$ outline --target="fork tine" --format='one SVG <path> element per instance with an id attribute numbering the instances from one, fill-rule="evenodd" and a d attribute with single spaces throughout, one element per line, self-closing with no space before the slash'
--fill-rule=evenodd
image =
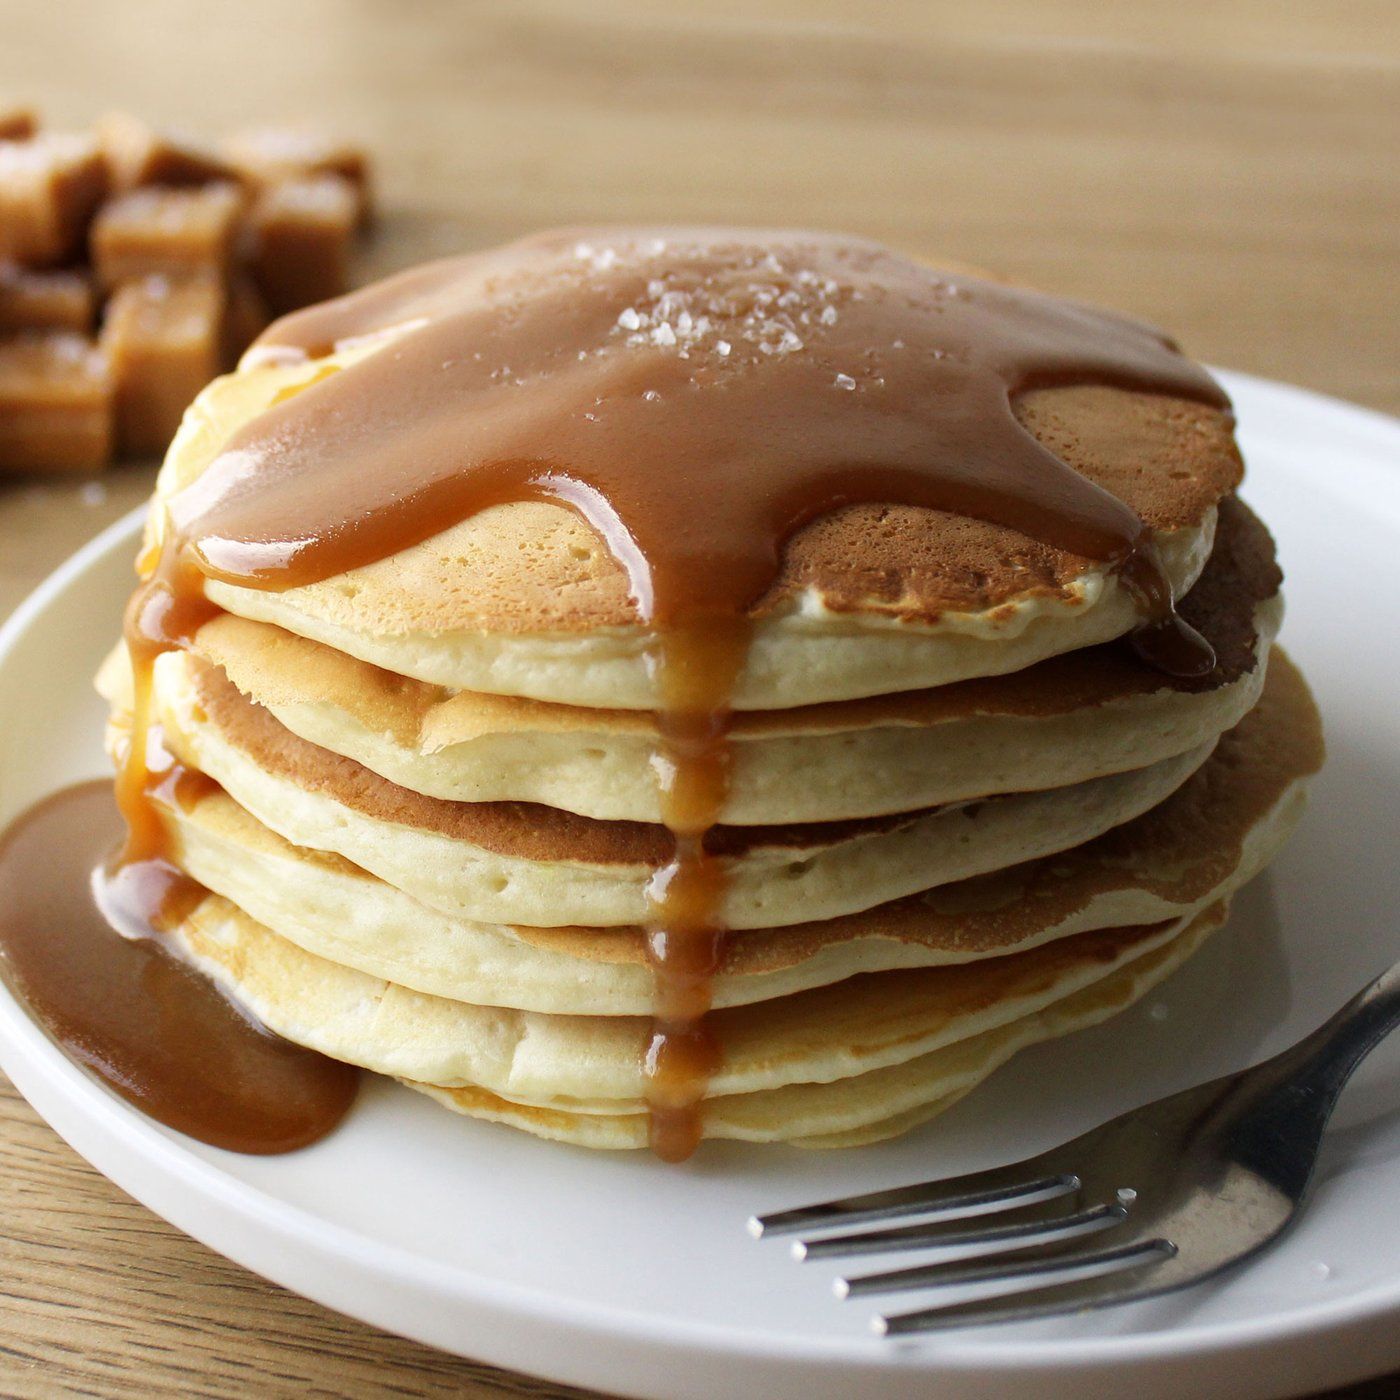
<path id="1" fill-rule="evenodd" d="M 937 1282 L 946 1274 L 947 1264 L 1055 1244 L 1116 1227 L 1127 1218 L 1128 1210 L 1122 1205 L 1098 1205 L 1082 1212 L 990 1229 L 952 1233 L 921 1225 L 896 1230 L 850 1235 L 794 1245 L 794 1252 L 803 1248 L 802 1258 L 815 1259 L 894 1250 L 918 1249 L 934 1255 L 918 1267 L 836 1280 L 838 1296 L 846 1297 Z"/>
<path id="2" fill-rule="evenodd" d="M 910 1313 L 878 1316 L 871 1320 L 875 1331 L 888 1336 L 908 1335 L 952 1327 L 1034 1319 L 1106 1304 L 1130 1301 L 1156 1292 L 1150 1285 L 1120 1291 L 1116 1279 L 1120 1273 L 1155 1265 L 1175 1256 L 1178 1248 L 1166 1239 L 1159 1238 L 1069 1258 L 1054 1258 L 1011 1269 L 996 1265 L 947 1272 L 935 1287 L 954 1295 Z M 1065 1287 L 1076 1284 L 1092 1284 L 1098 1287 L 1074 1290 L 1073 1296 L 1002 1308 L 987 1308 L 985 1303 L 1012 1294 Z M 976 1298 L 958 1296 L 960 1290 L 970 1287 L 978 1291 Z"/>
<path id="3" fill-rule="evenodd" d="M 911 1215 L 924 1215 L 931 1221 L 963 1218 L 1010 1210 L 1058 1198 L 1079 1191 L 1081 1183 L 1077 1174 L 1065 1173 L 1028 1178 L 1010 1167 L 856 1196 L 748 1219 L 748 1230 L 756 1238 L 808 1229 L 821 1229 L 893 1219 Z"/>

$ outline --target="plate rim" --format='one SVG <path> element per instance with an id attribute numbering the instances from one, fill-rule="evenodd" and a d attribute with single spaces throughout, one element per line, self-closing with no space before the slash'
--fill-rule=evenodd
<path id="1" fill-rule="evenodd" d="M 346 1225 L 340 1225 L 229 1174 L 118 1098 L 60 1051 L 4 985 L 0 983 L 0 1064 L 32 1103 L 20 1080 L 45 1078 L 96 1131 L 107 1134 L 109 1151 L 132 1155 L 151 1172 L 170 1177 L 219 1208 L 251 1219 L 278 1239 L 333 1266 L 349 1266 L 393 1284 L 412 1281 L 485 1313 L 575 1330 L 600 1342 L 627 1340 L 663 1364 L 681 1352 L 704 1352 L 706 1361 L 839 1362 L 861 1369 L 1023 1375 L 1036 1371 L 1070 1373 L 1130 1362 L 1133 1372 L 1172 1361 L 1198 1360 L 1375 1324 L 1400 1311 L 1400 1274 L 1339 1299 L 1314 1301 L 1284 1317 L 1261 1316 L 1228 1322 L 1186 1323 L 1156 1332 L 1094 1337 L 1020 1339 L 1005 1329 L 978 1329 L 972 1344 L 951 1333 L 910 1352 L 879 1340 L 842 1335 L 793 1337 L 748 1327 L 655 1314 L 553 1294 L 543 1288 L 492 1277 L 474 1268 L 418 1255 Z M 65 560 L 27 595 L 0 627 L 0 669 L 45 611 L 114 550 L 131 545 L 147 510 L 144 503 L 116 520 Z M 1292 409 L 1341 417 L 1368 436 L 1400 447 L 1400 418 L 1305 388 L 1234 371 L 1218 371 L 1226 381 L 1261 397 L 1283 398 Z M 406 1335 L 414 1333 L 322 1296 L 208 1239 L 200 1230 L 178 1222 L 176 1227 L 254 1271 L 367 1322 Z M 472 1357 L 523 1370 L 519 1357 L 494 1359 L 474 1345 Z M 116 1174 L 55 1128 L 96 1169 L 116 1181 Z M 162 1218 L 170 1218 L 140 1190 L 116 1182 Z M 1346 488 L 1346 472 L 1325 483 Z"/>

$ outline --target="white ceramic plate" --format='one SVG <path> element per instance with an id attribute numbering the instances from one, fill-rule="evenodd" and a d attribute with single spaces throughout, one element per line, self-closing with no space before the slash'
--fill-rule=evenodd
<path id="1" fill-rule="evenodd" d="M 783 1241 L 752 1242 L 743 1227 L 749 1213 L 1006 1161 L 1043 1149 L 1135 1104 L 1252 1062 L 1296 1040 L 1400 952 L 1400 630 L 1388 583 L 1400 553 L 1400 423 L 1287 387 L 1230 375 L 1250 471 L 1247 495 L 1276 532 L 1289 579 L 1285 641 L 1318 690 L 1332 753 L 1303 826 L 1273 872 L 1241 896 L 1231 925 L 1147 1003 L 1105 1026 L 1024 1054 L 948 1116 L 897 1143 L 832 1154 L 708 1144 L 688 1167 L 668 1168 L 640 1154 L 594 1155 L 455 1116 L 385 1081 L 370 1081 L 346 1126 L 315 1148 L 283 1158 L 240 1157 L 190 1141 L 147 1120 L 65 1059 L 9 996 L 0 991 L 0 1063 L 34 1106 L 90 1162 L 165 1218 L 243 1265 L 355 1317 L 477 1359 L 627 1396 L 807 1400 L 858 1394 L 865 1400 L 1001 1395 L 1134 1397 L 1294 1395 L 1400 1365 L 1400 1036 L 1372 1056 L 1345 1093 L 1327 1141 L 1318 1188 L 1302 1221 L 1275 1249 L 1224 1281 L 1149 1304 L 1033 1326 L 976 1330 L 900 1345 L 868 1332 L 870 1307 L 834 1299 L 829 1268 L 792 1262 Z M 138 525 L 124 520 L 56 572 L 0 631 L 0 825 L 43 792 L 104 770 L 90 674 L 116 634 Z"/>

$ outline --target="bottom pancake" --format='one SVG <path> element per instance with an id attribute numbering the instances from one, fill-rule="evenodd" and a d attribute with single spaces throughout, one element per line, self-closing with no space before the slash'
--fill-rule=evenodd
<path id="1" fill-rule="evenodd" d="M 1224 915 L 1224 901 L 1192 920 L 1084 934 L 1012 956 L 959 966 L 868 976 L 760 1006 L 717 1013 L 712 1022 L 724 1056 L 704 1108 L 706 1135 L 777 1140 L 864 1131 L 969 1087 L 1019 1047 L 1111 1013 L 1180 961 Z M 456 1108 L 570 1140 L 608 1146 L 641 1146 L 646 1142 L 643 1064 L 648 1025 L 644 1018 L 554 1017 L 471 1006 L 395 987 L 307 954 L 258 924 L 227 901 L 211 895 L 174 934 L 189 957 L 277 1034 L 340 1059 L 424 1086 Z M 1066 1016 L 1049 1014 L 1068 1003 Z"/>
<path id="2" fill-rule="evenodd" d="M 1182 965 L 1224 921 L 1228 912 L 1223 903 L 1200 915 L 1166 943 L 1124 967 L 1041 1010 L 898 1066 L 827 1084 L 805 1084 L 767 1093 L 707 1099 L 702 1108 L 703 1137 L 824 1149 L 858 1146 L 899 1136 L 946 1111 L 1024 1048 L 1102 1023 L 1135 1003 Z M 409 1086 L 462 1114 L 505 1124 L 551 1139 L 601 1150 L 647 1147 L 649 1124 L 646 1114 L 583 1115 L 516 1104 L 477 1090 L 409 1082 Z"/>

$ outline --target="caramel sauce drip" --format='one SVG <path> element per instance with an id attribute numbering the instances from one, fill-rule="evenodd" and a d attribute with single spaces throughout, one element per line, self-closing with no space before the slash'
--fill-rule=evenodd
<path id="1" fill-rule="evenodd" d="M 27 812 L 0 839 L 0 964 L 10 986 L 65 1052 L 150 1116 L 201 1141 L 244 1153 L 280 1153 L 313 1143 L 341 1122 L 355 1095 L 357 1070 L 270 1035 L 225 998 L 207 978 L 178 958 L 161 934 L 193 909 L 206 892 L 158 854 L 130 862 L 108 860 L 123 829 L 108 780 L 59 791 Z M 191 800 L 206 779 L 167 768 L 162 800 Z"/>
<path id="2" fill-rule="evenodd" d="M 169 543 L 129 612 L 127 633 L 138 675 L 135 741 L 119 786 L 130 829 L 128 860 L 159 854 L 143 815 L 152 779 L 145 752 L 151 658 L 192 635 L 205 607 L 200 575 L 275 591 L 326 579 L 402 551 L 492 505 L 540 499 L 572 507 L 600 533 L 627 574 L 639 617 L 648 626 L 660 710 L 663 816 L 675 839 L 674 859 L 650 881 L 649 943 L 656 977 L 655 1026 L 646 1058 L 654 1149 L 669 1160 L 687 1156 L 702 1135 L 701 1105 L 720 1053 L 705 1019 L 725 943 L 726 868 L 704 845 L 725 804 L 730 758 L 726 734 L 732 691 L 747 654 L 751 611 L 777 579 L 784 543 L 807 522 L 847 505 L 880 502 L 940 509 L 1006 526 L 1044 544 L 1117 567 L 1143 612 L 1136 644 L 1153 664 L 1187 675 L 1211 669 L 1211 648 L 1180 620 L 1146 526 L 1125 504 L 1069 467 L 1019 424 L 1012 407 L 1018 393 L 1055 384 L 1096 383 L 1229 407 L 1218 385 L 1153 327 L 1028 291 L 939 274 L 869 243 L 806 233 L 752 234 L 722 230 L 603 230 L 536 238 L 484 255 L 434 264 L 278 322 L 258 343 L 254 357 L 294 363 L 382 334 L 382 348 L 285 396 L 233 436 L 202 476 L 169 501 Z"/>
<path id="3" fill-rule="evenodd" d="M 701 1105 L 710 1079 L 722 1056 L 707 1020 L 714 981 L 724 958 L 726 931 L 723 908 L 728 882 L 722 861 L 705 850 L 705 834 L 718 823 L 728 795 L 732 751 L 728 739 L 728 699 L 746 658 L 750 630 L 745 616 L 720 614 L 694 616 L 688 634 L 673 631 L 659 635 L 651 657 L 662 707 L 658 713 L 662 748 L 658 758 L 662 818 L 676 842 L 672 860 L 652 876 L 647 892 L 652 916 L 647 929 L 647 947 L 656 982 L 652 1030 L 644 1065 L 648 1090 L 650 1142 L 655 1155 L 671 1163 L 686 1159 L 698 1147 L 703 1128 Z"/>
<path id="4" fill-rule="evenodd" d="M 123 632 L 131 668 L 133 687 L 131 735 L 118 764 L 115 801 L 128 829 L 118 862 L 123 865 L 166 860 L 166 830 L 151 799 L 159 788 L 192 779 L 165 748 L 157 726 L 151 723 L 152 685 L 155 660 L 162 652 L 188 646 L 201 625 L 219 611 L 204 595 L 202 576 L 184 549 L 166 547 L 141 561 L 142 578 L 124 613 Z"/>

